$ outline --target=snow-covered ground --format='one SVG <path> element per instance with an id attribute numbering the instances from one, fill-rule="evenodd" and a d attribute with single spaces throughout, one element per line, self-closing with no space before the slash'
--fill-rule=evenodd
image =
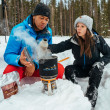
<path id="1" fill-rule="evenodd" d="M 19 88 L 19 93 L 13 96 L 8 99 L 4 100 L 1 102 L 0 103 L 0 110 L 91 110 L 91 105 L 87 98 L 85 97 L 84 96 L 88 83 L 88 78 L 82 79 L 78 79 L 80 85 L 76 85 L 72 83 L 69 81 L 60 79 L 56 81 L 57 85 L 57 90 L 54 91 L 54 95 L 50 96 L 41 92 L 42 90 L 43 85 L 42 85 L 41 81 L 38 81 L 32 84 L 27 84 L 23 85 L 22 84 L 25 83 L 26 83 L 32 79 L 26 78 L 20 82 L 22 83 L 20 87 Z M 110 69 L 110 64 L 109 64 L 105 67 L 103 76 L 99 89 L 99 95 L 95 109 L 96 110 L 110 110 Z M 5 38 L 4 36 L 0 36 L 0 76 L 2 75 L 3 71 L 7 65 L 3 59 L 3 55 L 7 44 L 5 42 Z M 66 57 L 71 57 L 67 60 L 62 62 L 62 63 L 64 66 L 72 64 L 74 59 L 71 53 L 71 50 L 70 50 L 57 54 L 58 58 L 58 60 L 60 60 Z M 55 36 L 57 37 L 53 37 L 53 43 L 57 43 L 65 40 L 69 38 L 70 37 L 61 37 Z M 110 45 L 110 39 L 105 39 L 109 45 Z M 7 38 L 8 40 L 8 37 Z"/>

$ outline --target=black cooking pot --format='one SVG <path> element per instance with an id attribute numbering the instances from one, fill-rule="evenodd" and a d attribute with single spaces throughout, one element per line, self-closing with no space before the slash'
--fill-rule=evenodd
<path id="1" fill-rule="evenodd" d="M 57 60 L 57 56 L 52 56 L 51 58 L 47 59 L 43 59 L 39 60 L 39 73 L 41 78 L 50 79 L 48 78 L 53 78 L 57 77 L 58 73 L 58 69 Z"/>

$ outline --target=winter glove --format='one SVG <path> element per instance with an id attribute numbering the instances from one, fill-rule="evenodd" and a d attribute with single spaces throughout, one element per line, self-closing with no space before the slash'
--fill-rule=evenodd
<path id="1" fill-rule="evenodd" d="M 93 72 L 97 73 L 98 71 L 102 73 L 104 68 L 104 62 L 97 62 L 92 65 L 92 69 L 90 70 L 89 75 L 91 76 Z"/>
<path id="2" fill-rule="evenodd" d="M 92 67 L 97 67 L 101 72 L 104 68 L 104 62 L 97 62 L 95 63 L 94 63 Z"/>

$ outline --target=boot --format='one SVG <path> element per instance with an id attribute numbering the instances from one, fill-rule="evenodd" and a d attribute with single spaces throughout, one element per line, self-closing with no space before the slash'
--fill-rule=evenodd
<path id="1" fill-rule="evenodd" d="M 98 95 L 98 89 L 97 88 L 93 86 L 90 86 L 87 88 L 86 97 L 88 97 L 89 101 L 90 101 L 93 108 L 95 107 Z"/>

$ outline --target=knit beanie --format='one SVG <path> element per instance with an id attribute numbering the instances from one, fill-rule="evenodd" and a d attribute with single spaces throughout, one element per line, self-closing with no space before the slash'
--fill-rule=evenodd
<path id="1" fill-rule="evenodd" d="M 75 20 L 74 26 L 76 30 L 77 24 L 78 22 L 79 24 L 79 22 L 84 24 L 85 25 L 86 25 L 90 32 L 92 32 L 93 20 L 92 18 L 86 15 L 83 15 L 79 17 Z"/>
<path id="2" fill-rule="evenodd" d="M 32 14 L 33 16 L 38 15 L 42 15 L 48 17 L 50 20 L 50 10 L 48 6 L 42 3 L 41 3 L 37 4 L 37 5 L 33 13 Z"/>

